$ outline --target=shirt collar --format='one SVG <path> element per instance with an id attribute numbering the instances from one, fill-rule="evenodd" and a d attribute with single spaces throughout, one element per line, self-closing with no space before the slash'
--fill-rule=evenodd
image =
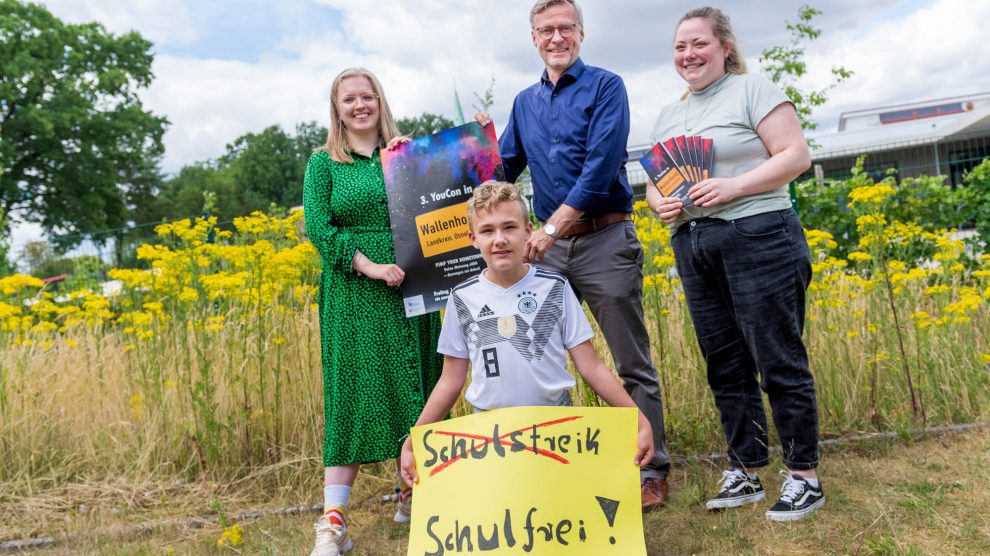
<path id="1" fill-rule="evenodd" d="M 561 76 L 557 84 L 576 81 L 584 73 L 587 66 L 585 64 L 579 56 L 575 61 Z M 546 84 L 553 85 L 549 79 L 547 70 L 545 69 L 541 77 L 541 83 Z M 565 80 L 568 75 L 570 77 Z"/>

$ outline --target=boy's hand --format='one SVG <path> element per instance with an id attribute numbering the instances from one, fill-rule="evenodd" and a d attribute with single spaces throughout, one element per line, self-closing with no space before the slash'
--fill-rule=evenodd
<path id="1" fill-rule="evenodd" d="M 403 479 L 409 487 L 415 487 L 418 479 L 412 446 L 411 437 L 407 437 L 404 442 L 401 450 L 400 459 L 400 472 Z"/>
<path id="2" fill-rule="evenodd" d="M 634 459 L 634 463 L 641 468 L 645 466 L 652 461 L 654 454 L 654 448 L 652 427 L 642 411 L 638 411 L 639 418 L 638 423 L 637 450 Z"/>

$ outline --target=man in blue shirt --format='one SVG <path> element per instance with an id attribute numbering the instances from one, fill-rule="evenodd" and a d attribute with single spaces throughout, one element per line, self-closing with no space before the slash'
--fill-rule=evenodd
<path id="1" fill-rule="evenodd" d="M 578 57 L 584 36 L 581 10 L 573 0 L 539 0 L 530 13 L 533 42 L 546 66 L 541 80 L 516 96 L 507 126 L 499 142 L 507 180 L 513 181 L 529 166 L 532 176 L 534 213 L 545 224 L 533 232 L 526 248 L 526 257 L 562 274 L 569 280 L 579 298 L 585 299 L 604 335 L 625 388 L 652 425 L 656 452 L 653 460 L 642 472 L 643 509 L 660 506 L 668 492 L 669 455 L 666 448 L 658 377 L 651 360 L 648 334 L 644 323 L 642 303 L 642 274 L 643 252 L 631 220 L 632 192 L 625 170 L 629 124 L 628 98 L 621 78 L 605 70 L 587 65 Z M 475 117 L 484 124 L 491 120 L 484 112 Z"/>

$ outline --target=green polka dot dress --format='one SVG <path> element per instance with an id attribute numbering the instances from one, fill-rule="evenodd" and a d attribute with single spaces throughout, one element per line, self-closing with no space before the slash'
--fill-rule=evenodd
<path id="1" fill-rule="evenodd" d="M 399 288 L 362 276 L 350 268 L 356 250 L 378 264 L 395 263 L 381 162 L 377 149 L 370 158 L 355 154 L 353 165 L 334 162 L 326 151 L 314 152 L 306 169 L 303 198 L 307 235 L 319 252 L 323 263 L 319 300 L 325 408 L 324 466 L 333 466 L 380 461 L 396 457 L 401 450 L 400 440 L 415 422 L 440 375 L 443 360 L 436 350 L 440 321 L 437 313 L 406 319 Z"/>

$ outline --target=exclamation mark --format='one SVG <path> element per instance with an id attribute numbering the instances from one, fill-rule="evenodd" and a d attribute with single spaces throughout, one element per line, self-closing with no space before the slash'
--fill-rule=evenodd
<path id="1" fill-rule="evenodd" d="M 607 521 L 610 527 L 613 527 L 619 503 L 618 501 L 598 496 L 596 498 L 599 503 Z M 610 544 L 615 544 L 616 540 L 614 536 L 610 536 L 609 539 Z"/>

